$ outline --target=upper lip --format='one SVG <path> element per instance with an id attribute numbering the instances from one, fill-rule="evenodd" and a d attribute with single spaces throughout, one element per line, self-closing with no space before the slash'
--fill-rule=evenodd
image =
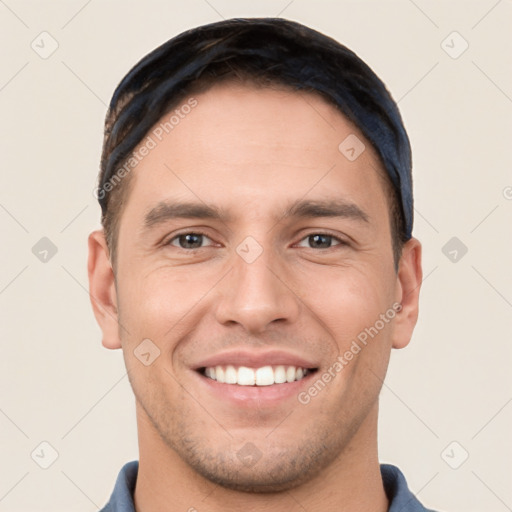
<path id="1" fill-rule="evenodd" d="M 236 349 L 216 354 L 201 361 L 194 367 L 197 370 L 208 367 L 223 366 L 231 365 L 236 366 L 244 366 L 254 368 L 258 368 L 269 365 L 279 365 L 301 367 L 307 369 L 317 368 L 319 366 L 312 361 L 295 354 L 280 350 L 254 351 L 249 351 L 241 349 Z"/>

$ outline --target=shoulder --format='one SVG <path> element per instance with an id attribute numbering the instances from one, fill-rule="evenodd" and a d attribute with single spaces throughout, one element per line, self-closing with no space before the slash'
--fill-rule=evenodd
<path id="1" fill-rule="evenodd" d="M 138 461 L 136 460 L 127 463 L 122 467 L 118 475 L 113 492 L 112 493 L 109 502 L 98 512 L 135 512 L 133 497 L 138 471 Z"/>
<path id="2" fill-rule="evenodd" d="M 437 512 L 433 510 L 425 508 L 418 499 L 409 489 L 405 477 L 398 467 L 388 464 L 381 464 L 380 467 L 384 486 L 390 505 L 388 512 Z"/>

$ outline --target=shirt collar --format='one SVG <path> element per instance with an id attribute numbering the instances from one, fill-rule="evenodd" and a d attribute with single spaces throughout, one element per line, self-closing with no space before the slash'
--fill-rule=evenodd
<path id="1" fill-rule="evenodd" d="M 390 506 L 387 512 L 435 512 L 425 508 L 408 488 L 406 480 L 401 471 L 395 466 L 388 464 L 381 464 L 380 468 L 386 494 L 390 502 Z M 99 512 L 135 512 L 133 497 L 138 470 L 138 461 L 131 461 L 123 466 L 119 474 L 112 494 L 109 503 Z"/>
<path id="2" fill-rule="evenodd" d="M 388 512 L 436 512 L 424 507 L 409 489 L 405 478 L 402 472 L 395 466 L 388 464 L 381 464 L 380 468 L 384 486 L 390 505 Z"/>
<path id="3" fill-rule="evenodd" d="M 133 497 L 138 470 L 139 462 L 136 460 L 127 463 L 123 466 L 118 475 L 110 500 L 100 512 L 135 512 Z"/>

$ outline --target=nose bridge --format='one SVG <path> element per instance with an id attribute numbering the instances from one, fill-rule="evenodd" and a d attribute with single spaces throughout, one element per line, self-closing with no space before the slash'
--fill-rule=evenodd
<path id="1" fill-rule="evenodd" d="M 224 284 L 224 288 L 218 303 L 216 312 L 218 321 L 223 324 L 234 322 L 242 325 L 246 330 L 255 332 L 262 331 L 274 320 L 282 320 L 292 321 L 297 318 L 299 308 L 298 299 L 292 291 L 285 284 L 287 280 L 285 274 L 281 275 L 284 263 L 280 260 L 278 253 L 272 246 L 268 236 L 264 243 L 260 243 L 254 236 L 248 236 L 233 249 L 232 260 L 233 270 L 229 273 L 229 277 Z"/>

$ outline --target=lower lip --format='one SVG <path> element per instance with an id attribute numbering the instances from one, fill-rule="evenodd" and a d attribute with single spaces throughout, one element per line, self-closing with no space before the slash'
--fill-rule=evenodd
<path id="1" fill-rule="evenodd" d="M 314 376 L 316 372 L 310 373 L 300 380 L 289 383 L 275 384 L 267 386 L 247 386 L 232 384 L 220 383 L 195 371 L 199 379 L 209 392 L 219 398 L 233 402 L 238 406 L 269 406 L 281 404 L 285 400 L 298 396 L 301 390 L 309 385 L 310 379 Z"/>

